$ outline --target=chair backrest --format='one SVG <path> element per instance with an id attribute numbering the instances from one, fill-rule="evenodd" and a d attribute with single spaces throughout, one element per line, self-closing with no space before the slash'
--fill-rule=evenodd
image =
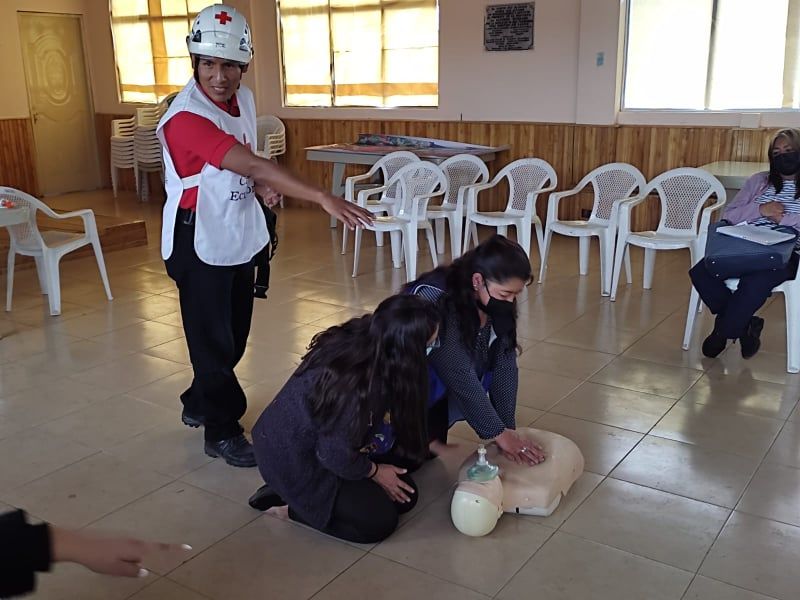
<path id="1" fill-rule="evenodd" d="M 406 165 L 394 173 L 387 183 L 391 187 L 396 187 L 397 193 L 394 213 L 419 218 L 424 216 L 427 206 L 427 200 L 419 206 L 420 213 L 413 213 L 413 199 L 418 196 L 428 195 L 438 191 L 447 192 L 448 186 L 447 178 L 439 167 L 431 162 L 423 161 L 417 161 Z"/>
<path id="2" fill-rule="evenodd" d="M 467 154 L 460 154 L 450 157 L 438 165 L 448 179 L 448 191 L 443 200 L 443 204 L 456 204 L 460 190 L 465 186 L 488 181 L 489 177 L 489 171 L 484 161 L 476 156 Z"/>
<path id="3" fill-rule="evenodd" d="M 13 225 L 7 227 L 12 244 L 19 248 L 41 249 L 44 243 L 38 228 L 37 219 L 37 212 L 41 210 L 49 215 L 53 214 L 52 210 L 44 203 L 32 196 L 17 189 L 6 187 L 0 187 L 0 199 L 12 200 L 19 208 L 27 207 L 29 211 L 28 220 L 24 223 Z"/>
<path id="4" fill-rule="evenodd" d="M 509 199 L 506 210 L 524 211 L 528 208 L 527 201 L 528 197 L 531 192 L 537 193 L 548 186 L 553 187 L 557 185 L 557 176 L 553 167 L 547 162 L 541 159 L 533 158 L 522 158 L 507 165 L 495 176 L 494 181 L 498 181 L 505 177 L 509 180 Z"/>
<path id="5" fill-rule="evenodd" d="M 165 112 L 165 105 L 158 104 L 152 107 L 141 107 L 136 109 L 136 124 L 140 127 L 155 127 Z"/>
<path id="6" fill-rule="evenodd" d="M 644 175 L 635 167 L 626 163 L 610 163 L 596 168 L 589 173 L 575 186 L 581 189 L 587 185 L 591 184 L 594 192 L 594 202 L 589 221 L 598 221 L 607 223 L 612 215 L 612 208 L 617 200 L 631 197 L 635 189 L 640 193 L 644 190 L 647 184 Z"/>
<path id="7" fill-rule="evenodd" d="M 257 132 L 257 150 L 263 151 L 269 158 L 283 154 L 286 150 L 286 143 L 285 126 L 283 122 L 275 116 L 269 115 L 265 115 L 256 118 Z"/>
<path id="8" fill-rule="evenodd" d="M 388 189 L 381 194 L 381 201 L 392 201 L 397 198 L 399 192 L 397 188 L 397 183 L 391 183 L 393 176 L 402 168 L 412 163 L 421 162 L 417 155 L 408 151 L 396 151 L 388 154 L 380 158 L 375 164 L 372 169 L 374 173 L 376 169 L 381 171 L 384 184 L 388 185 Z"/>
<path id="9" fill-rule="evenodd" d="M 116 119 L 111 121 L 111 137 L 133 136 L 136 125 L 136 117 L 134 116 L 124 119 Z"/>
<path id="10" fill-rule="evenodd" d="M 660 198 L 661 212 L 657 232 L 676 235 L 698 234 L 698 216 L 706 201 L 713 195 L 724 202 L 726 195 L 725 189 L 718 179 L 703 169 L 686 167 L 681 167 L 662 173 L 648 183 L 642 195 L 646 196 L 655 191 Z"/>

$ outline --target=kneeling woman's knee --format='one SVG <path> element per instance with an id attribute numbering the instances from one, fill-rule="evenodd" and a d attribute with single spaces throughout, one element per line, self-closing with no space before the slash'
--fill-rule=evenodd
<path id="1" fill-rule="evenodd" d="M 389 502 L 387 504 L 375 507 L 363 516 L 363 521 L 361 529 L 362 534 L 360 543 L 377 543 L 382 541 L 389 537 L 397 528 L 399 521 L 399 513 Z"/>

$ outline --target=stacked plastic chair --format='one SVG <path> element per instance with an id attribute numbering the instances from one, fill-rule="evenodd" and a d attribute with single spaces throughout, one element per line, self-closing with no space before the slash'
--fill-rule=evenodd
<path id="1" fill-rule="evenodd" d="M 164 171 L 161 145 L 156 135 L 156 128 L 161 117 L 165 111 L 166 104 L 162 103 L 153 107 L 137 108 L 136 121 L 136 126 L 134 134 L 134 166 L 137 194 L 141 201 L 147 201 L 149 197 L 149 186 L 147 172 L 159 172 L 163 184 L 164 178 Z"/>
<path id="2" fill-rule="evenodd" d="M 136 117 L 131 117 L 127 119 L 119 119 L 111 121 L 110 154 L 110 168 L 112 185 L 114 197 L 117 197 L 118 183 L 118 169 L 135 169 L 134 150 L 134 133 L 136 126 Z"/>
<path id="3" fill-rule="evenodd" d="M 285 124 L 275 116 L 269 115 L 257 117 L 257 146 L 255 154 L 264 158 L 272 159 L 286 152 L 286 143 Z M 282 208 L 285 202 L 281 198 L 280 204 Z"/>

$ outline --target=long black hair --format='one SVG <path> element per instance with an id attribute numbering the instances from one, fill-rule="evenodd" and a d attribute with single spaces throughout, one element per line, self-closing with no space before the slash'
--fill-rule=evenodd
<path id="1" fill-rule="evenodd" d="M 480 273 L 486 282 L 492 281 L 501 284 L 516 278 L 528 285 L 533 279 L 530 261 L 522 247 L 517 243 L 503 236 L 493 235 L 476 247 L 468 251 L 450 265 L 439 268 L 422 276 L 407 287 L 411 289 L 432 279 L 444 279 L 447 293 L 443 295 L 440 301 L 440 310 L 455 313 L 460 324 L 462 340 L 468 351 L 472 352 L 475 342 L 475 338 L 480 327 L 480 322 L 472 279 L 474 273 Z M 515 326 L 508 335 L 506 340 L 508 349 L 517 347 L 516 332 L 516 310 L 515 312 Z"/>
<path id="2" fill-rule="evenodd" d="M 782 176 L 778 171 L 775 163 L 773 153 L 776 142 L 781 138 L 787 141 L 795 152 L 800 152 L 800 130 L 791 128 L 779 131 L 771 141 L 768 148 L 768 159 L 770 167 L 768 179 L 778 194 L 782 191 L 784 180 Z M 800 171 L 795 176 L 795 199 L 800 198 Z"/>
<path id="3" fill-rule="evenodd" d="M 309 399 L 313 420 L 323 428 L 346 425 L 354 448 L 363 443 L 372 422 L 390 414 L 396 442 L 408 457 L 420 459 L 424 457 L 428 447 L 427 430 L 428 376 L 425 347 L 438 326 L 438 312 L 433 305 L 416 296 L 396 295 L 383 300 L 373 313 L 330 328 L 315 335 L 296 374 L 312 369 L 321 369 L 313 394 Z M 342 415 L 355 415 L 349 423 L 341 423 Z"/>

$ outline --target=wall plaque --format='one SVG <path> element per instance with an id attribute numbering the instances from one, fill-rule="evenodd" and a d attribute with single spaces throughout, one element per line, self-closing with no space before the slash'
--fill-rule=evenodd
<path id="1" fill-rule="evenodd" d="M 486 51 L 509 51 L 534 49 L 534 2 L 492 5 L 486 7 L 484 34 L 484 43 Z"/>

